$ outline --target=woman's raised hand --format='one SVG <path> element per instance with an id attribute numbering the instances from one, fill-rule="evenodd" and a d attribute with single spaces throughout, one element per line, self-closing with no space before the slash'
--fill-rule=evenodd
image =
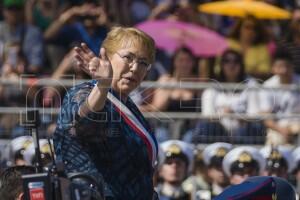
<path id="1" fill-rule="evenodd" d="M 75 47 L 75 58 L 79 67 L 88 74 L 94 79 L 101 80 L 101 85 L 103 85 L 110 86 L 112 79 L 112 75 L 113 73 L 111 64 L 107 56 L 104 48 L 101 48 L 99 57 L 96 56 L 88 47 L 85 43 L 82 43 L 80 47 Z"/>

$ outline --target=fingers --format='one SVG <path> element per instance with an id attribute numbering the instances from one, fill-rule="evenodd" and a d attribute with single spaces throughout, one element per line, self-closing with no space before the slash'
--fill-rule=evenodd
<path id="1" fill-rule="evenodd" d="M 83 64 L 84 64 L 84 60 L 80 54 L 80 53 L 77 52 L 76 47 L 75 50 L 75 55 L 74 56 L 77 61 L 78 62 L 79 62 Z"/>
<path id="2" fill-rule="evenodd" d="M 77 47 L 74 48 L 74 49 L 76 53 L 81 55 L 81 57 L 85 59 L 87 62 L 91 59 L 96 56 L 88 47 L 86 44 L 82 43 L 81 46 Z"/>
<path id="3" fill-rule="evenodd" d="M 90 72 L 88 66 L 88 62 L 84 60 L 85 59 L 81 56 L 80 51 L 78 47 L 75 47 L 75 51 L 74 55 L 75 54 L 74 56 L 76 61 L 77 66 L 80 68 L 86 73 L 90 75 Z"/>
<path id="4" fill-rule="evenodd" d="M 80 57 L 80 62 L 81 60 L 84 64 L 85 60 L 87 63 L 87 60 L 85 59 L 87 59 L 84 53 L 80 47 L 75 47 L 74 49 L 75 53 L 75 57 L 77 58 Z"/>
<path id="5" fill-rule="evenodd" d="M 83 61 L 84 64 L 89 63 L 91 59 L 95 57 L 96 56 L 92 53 L 94 52 L 90 52 L 88 54 L 87 52 L 82 49 L 84 48 L 77 47 L 73 48 L 75 49 L 76 54 L 80 56 L 82 61 Z"/>
<path id="6" fill-rule="evenodd" d="M 83 51 L 89 59 L 91 59 L 96 56 L 85 43 L 81 43 L 81 46 Z"/>
<path id="7" fill-rule="evenodd" d="M 74 56 L 77 62 L 77 66 L 79 67 L 86 73 L 93 77 L 93 75 L 96 71 L 98 67 L 100 62 L 99 58 L 95 55 L 85 43 L 80 43 L 82 44 L 78 47 L 76 47 L 74 48 L 75 54 Z M 105 53 L 104 51 L 104 58 L 106 58 Z"/>
<path id="8" fill-rule="evenodd" d="M 78 47 L 75 47 L 74 51 L 75 50 L 74 56 L 76 60 L 78 65 L 86 65 L 87 63 L 87 62 L 83 57 Z"/>
<path id="9" fill-rule="evenodd" d="M 96 57 L 94 57 L 90 62 L 88 67 L 90 71 L 90 72 L 95 73 L 97 69 L 99 66 L 99 59 Z"/>
<path id="10" fill-rule="evenodd" d="M 101 48 L 100 51 L 100 58 L 105 61 L 109 61 L 108 57 L 107 57 L 105 48 Z"/>

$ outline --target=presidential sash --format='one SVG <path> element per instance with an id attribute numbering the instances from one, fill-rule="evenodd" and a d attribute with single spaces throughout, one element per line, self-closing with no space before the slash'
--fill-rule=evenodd
<path id="1" fill-rule="evenodd" d="M 124 120 L 135 132 L 143 141 L 146 145 L 148 152 L 149 157 L 153 167 L 155 166 L 157 158 L 157 154 L 158 148 L 156 143 L 153 137 L 146 129 L 141 123 L 127 106 L 122 103 L 119 99 L 115 97 L 112 93 L 108 92 L 107 97 L 112 103 L 121 116 Z"/>

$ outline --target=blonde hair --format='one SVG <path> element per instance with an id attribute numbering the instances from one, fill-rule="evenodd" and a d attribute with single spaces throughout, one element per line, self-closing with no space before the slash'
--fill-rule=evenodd
<path id="1" fill-rule="evenodd" d="M 146 50 L 148 57 L 150 63 L 153 63 L 155 59 L 155 43 L 154 41 L 150 36 L 143 32 L 135 28 L 117 27 L 113 27 L 103 42 L 102 47 L 105 48 L 107 54 L 110 58 L 115 52 L 116 54 L 117 50 L 123 47 L 128 47 L 133 46 L 140 47 Z"/>

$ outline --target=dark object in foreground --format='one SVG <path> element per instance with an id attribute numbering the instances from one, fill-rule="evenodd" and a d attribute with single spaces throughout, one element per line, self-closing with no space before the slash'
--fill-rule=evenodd
<path id="1" fill-rule="evenodd" d="M 296 200 L 296 193 L 294 189 L 291 184 L 290 184 L 285 180 L 281 178 L 277 177 L 263 176 L 258 176 L 254 177 L 251 177 L 242 183 L 237 185 L 232 186 L 227 189 L 217 196 L 214 200 L 270 200 Z"/>

